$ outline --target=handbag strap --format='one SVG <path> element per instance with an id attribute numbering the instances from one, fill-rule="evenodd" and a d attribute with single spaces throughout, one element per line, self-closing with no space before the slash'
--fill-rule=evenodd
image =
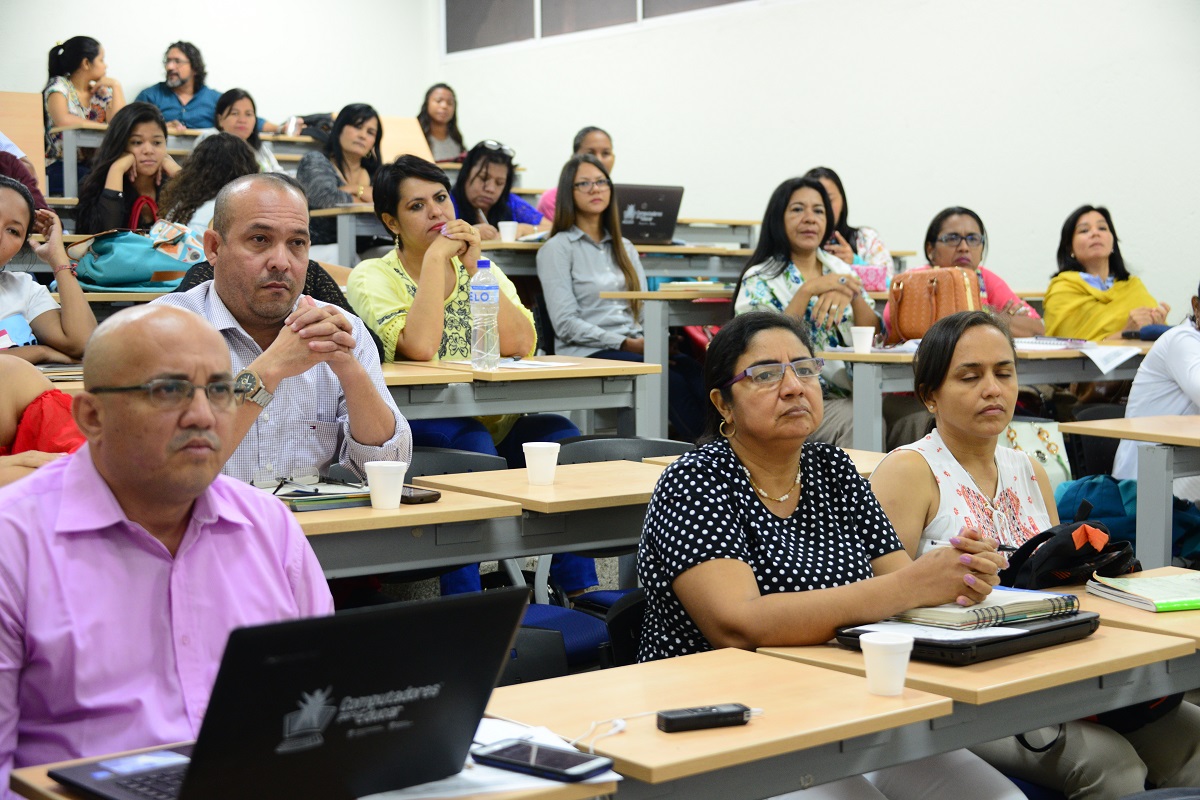
<path id="1" fill-rule="evenodd" d="M 139 229 L 139 222 L 142 214 L 146 209 L 150 210 L 156 222 L 159 216 L 157 204 L 154 199 L 145 195 L 139 195 L 133 204 L 129 221 L 129 228 L 134 231 Z"/>

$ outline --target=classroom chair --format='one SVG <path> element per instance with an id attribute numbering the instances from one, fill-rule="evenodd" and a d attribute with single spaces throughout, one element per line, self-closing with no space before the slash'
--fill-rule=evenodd
<path id="1" fill-rule="evenodd" d="M 593 435 L 567 438 L 560 441 L 559 464 L 572 464 L 619 460 L 640 461 L 645 458 L 658 456 L 681 455 L 695 448 L 692 444 L 675 440 L 634 437 L 626 438 Z M 631 590 L 597 590 L 573 597 L 573 608 L 603 619 L 614 604 Z M 615 548 L 596 551 L 578 552 L 579 555 L 595 558 L 619 557 L 625 570 L 633 570 L 636 548 Z M 535 576 L 535 598 L 548 584 L 550 559 L 543 557 L 538 560 Z"/>
<path id="2" fill-rule="evenodd" d="M 519 629 L 497 686 L 505 686 L 562 676 L 569 673 L 563 635 L 560 631 L 523 626 Z"/>
<path id="3" fill-rule="evenodd" d="M 1076 478 L 1094 475 L 1111 474 L 1117 450 L 1121 440 L 1114 438 L 1074 434 L 1077 460 Z M 1124 418 L 1125 406 L 1121 404 L 1105 403 L 1094 404 L 1082 404 L 1076 407 L 1074 413 L 1076 421 L 1085 421 Z"/>
<path id="4" fill-rule="evenodd" d="M 646 599 L 644 590 L 640 587 L 627 592 L 612 605 L 605 617 L 605 624 L 608 630 L 609 642 L 602 655 L 602 664 L 607 667 L 624 666 L 637 662 L 643 621 L 646 608 Z"/>

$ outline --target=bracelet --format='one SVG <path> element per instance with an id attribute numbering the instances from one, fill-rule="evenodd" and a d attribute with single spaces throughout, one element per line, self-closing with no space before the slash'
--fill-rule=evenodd
<path id="1" fill-rule="evenodd" d="M 73 276 L 77 277 L 76 269 L 74 264 L 68 262 L 67 264 L 53 267 L 53 274 L 56 275 L 62 271 L 69 270 Z"/>

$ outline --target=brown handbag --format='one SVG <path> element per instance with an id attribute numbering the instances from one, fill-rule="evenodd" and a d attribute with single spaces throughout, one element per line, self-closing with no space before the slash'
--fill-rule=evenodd
<path id="1" fill-rule="evenodd" d="M 962 268 L 932 268 L 899 274 L 893 280 L 889 291 L 890 315 L 890 328 L 887 341 L 893 345 L 910 339 L 920 339 L 938 319 L 960 311 L 978 310 L 982 307 L 979 278 L 976 271 Z"/>

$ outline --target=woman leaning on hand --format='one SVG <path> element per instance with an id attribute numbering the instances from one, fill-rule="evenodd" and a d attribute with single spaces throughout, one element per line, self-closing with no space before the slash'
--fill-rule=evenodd
<path id="1" fill-rule="evenodd" d="M 979 601 L 990 592 L 1002 560 L 993 541 L 965 533 L 957 548 L 943 548 L 914 561 L 910 559 L 867 485 L 843 450 L 808 439 L 820 424 L 824 407 L 818 377 L 824 364 L 814 357 L 806 326 L 788 315 L 758 311 L 736 317 L 716 334 L 706 355 L 705 384 L 709 392 L 708 443 L 673 462 L 658 481 L 647 512 L 638 557 L 638 574 L 648 598 L 638 658 L 649 661 L 726 647 L 750 648 L 825 643 L 840 626 L 874 622 L 909 608 L 957 601 L 964 605 Z M 964 750 L 805 791 L 803 798 L 856 797 L 932 799 L 946 797 L 1022 798 L 1021 792 L 987 765 Z M 933 790 L 931 775 L 955 774 L 954 792 Z"/>
<path id="2" fill-rule="evenodd" d="M 1048 477 L 1042 466 L 1022 452 L 998 447 L 998 441 L 1014 415 L 1018 385 L 1015 351 L 1011 336 L 998 319 L 986 311 L 956 313 L 935 323 L 922 339 L 914 364 L 916 393 L 935 415 L 937 428 L 922 441 L 895 450 L 875 469 L 870 483 L 908 552 L 915 555 L 939 548 L 931 543 L 955 538 L 964 525 L 1014 548 L 1059 522 Z M 1074 800 L 1112 800 L 1142 791 L 1147 777 L 1157 787 L 1196 786 L 1200 781 L 1200 710 L 1175 695 L 1153 704 L 1159 718 L 1150 720 L 1142 706 L 1100 714 L 1096 721 L 1076 720 L 979 745 L 971 750 L 1005 773 L 1062 792 Z"/>

